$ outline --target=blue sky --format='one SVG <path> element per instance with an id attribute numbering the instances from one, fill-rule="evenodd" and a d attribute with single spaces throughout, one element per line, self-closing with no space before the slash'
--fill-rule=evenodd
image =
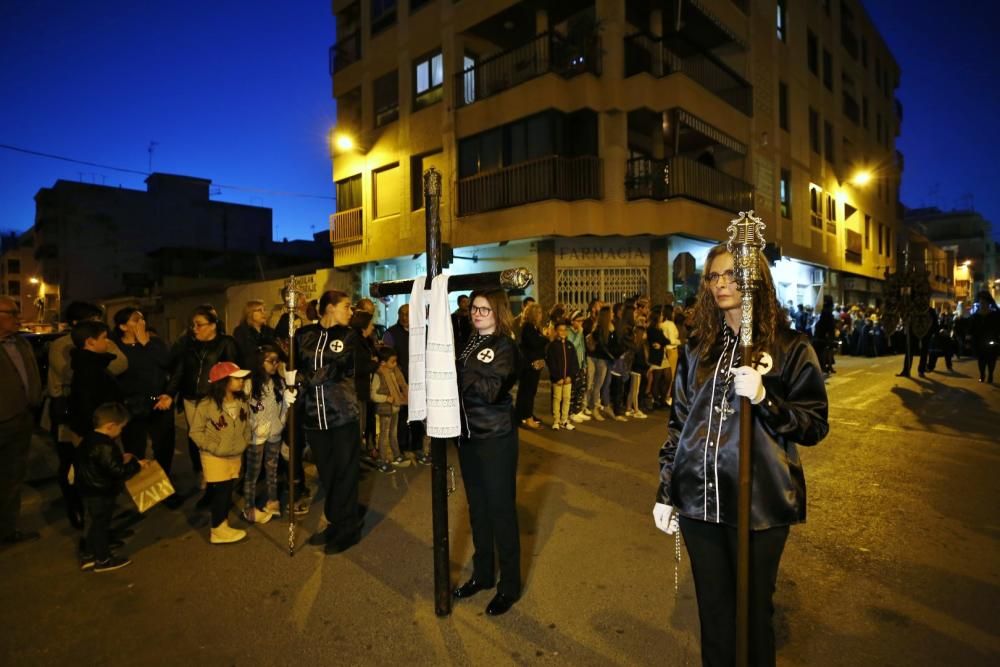
<path id="1" fill-rule="evenodd" d="M 0 143 L 109 165 L 147 171 L 149 141 L 156 141 L 153 170 L 205 177 L 221 184 L 333 197 L 326 134 L 336 118 L 326 57 L 335 32 L 329 1 L 216 0 L 208 3 L 177 0 L 168 2 L 0 0 Z M 1000 52 L 990 32 L 993 3 L 977 0 L 946 6 L 927 0 L 868 0 L 865 5 L 903 69 L 899 96 L 906 108 L 899 146 L 907 158 L 902 197 L 908 206 L 975 207 L 994 222 L 994 235 L 1000 239 L 1000 188 L 995 187 L 998 144 L 994 116 L 1000 105 Z M 144 189 L 142 176 L 35 157 L 0 149 L 0 230 L 24 230 L 33 223 L 35 191 L 62 178 Z M 332 200 L 248 192 L 226 188 L 215 199 L 273 207 L 276 238 L 305 238 L 327 228 Z"/>

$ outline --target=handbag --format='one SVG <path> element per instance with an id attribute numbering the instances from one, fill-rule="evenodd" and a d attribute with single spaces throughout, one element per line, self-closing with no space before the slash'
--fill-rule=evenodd
<path id="1" fill-rule="evenodd" d="M 145 512 L 175 493 L 175 489 L 161 466 L 155 461 L 151 461 L 135 475 L 126 481 L 126 489 L 140 512 Z"/>

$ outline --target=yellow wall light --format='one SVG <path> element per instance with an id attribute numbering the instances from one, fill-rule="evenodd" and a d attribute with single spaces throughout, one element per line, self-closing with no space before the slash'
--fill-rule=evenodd
<path id="1" fill-rule="evenodd" d="M 335 135 L 334 144 L 337 149 L 341 151 L 352 151 L 355 147 L 355 141 L 351 136 L 343 133 L 339 133 Z"/>
<path id="2" fill-rule="evenodd" d="M 851 179 L 851 183 L 856 186 L 865 186 L 869 184 L 873 177 L 871 171 L 867 170 L 860 170 L 855 173 Z"/>

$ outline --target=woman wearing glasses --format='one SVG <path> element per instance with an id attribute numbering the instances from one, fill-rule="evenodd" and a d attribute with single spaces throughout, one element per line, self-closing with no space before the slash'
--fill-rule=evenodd
<path id="1" fill-rule="evenodd" d="M 680 527 L 690 556 L 701 620 L 702 660 L 705 665 L 734 665 L 735 636 L 737 483 L 740 406 L 739 396 L 751 399 L 753 431 L 749 613 L 750 664 L 775 665 L 772 599 L 778 568 L 790 525 L 806 520 L 805 483 L 796 445 L 816 445 L 828 433 L 828 405 L 823 374 L 808 337 L 790 330 L 778 302 L 766 260 L 760 256 L 761 282 L 754 300 L 753 361 L 740 358 L 741 294 L 734 280 L 733 259 L 723 244 L 709 251 L 694 312 L 692 337 L 679 355 L 667 439 L 660 451 L 660 485 L 653 513 L 657 527 L 671 535 Z"/>
<path id="2" fill-rule="evenodd" d="M 171 367 L 170 378 L 163 393 L 154 406 L 154 410 L 169 410 L 178 393 L 183 400 L 184 412 L 188 425 L 192 424 L 197 404 L 208 396 L 210 385 L 209 377 L 210 369 L 217 363 L 225 361 L 237 363 L 240 357 L 236 342 L 231 336 L 220 333 L 220 325 L 217 311 L 210 304 L 196 306 L 192 314 L 190 331 L 178 340 L 171 353 Z M 189 453 L 194 471 L 200 474 L 202 470 L 202 460 L 197 446 L 189 436 Z M 199 501 L 199 507 L 207 507 L 210 500 L 207 495 Z M 204 489 L 203 478 L 201 484 Z"/>
<path id="3" fill-rule="evenodd" d="M 474 294 L 470 310 L 473 332 L 457 359 L 461 408 L 462 432 L 459 445 L 459 460 L 468 503 L 474 549 L 472 578 L 453 591 L 454 597 L 463 599 L 496 585 L 494 549 L 499 558 L 499 581 L 496 594 L 486 608 L 487 615 L 504 614 L 519 599 L 521 586 L 519 533 L 516 506 L 516 476 L 518 456 L 518 434 L 510 392 L 518 377 L 518 352 L 512 337 L 513 319 L 506 294 L 502 289 Z"/>

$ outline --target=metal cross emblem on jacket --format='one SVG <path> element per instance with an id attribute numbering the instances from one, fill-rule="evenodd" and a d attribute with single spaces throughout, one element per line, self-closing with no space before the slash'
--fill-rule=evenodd
<path id="1" fill-rule="evenodd" d="M 480 361 L 484 363 L 491 363 L 494 357 L 494 353 L 492 349 L 487 348 L 481 351 L 477 356 Z"/>

